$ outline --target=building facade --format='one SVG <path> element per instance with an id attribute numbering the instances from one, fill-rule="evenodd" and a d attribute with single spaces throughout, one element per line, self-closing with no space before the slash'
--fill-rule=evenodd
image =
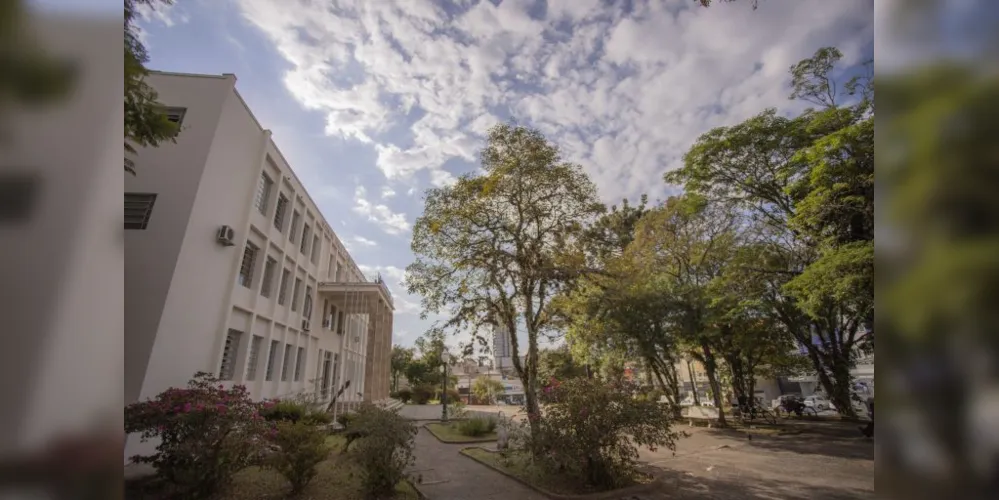
<path id="1" fill-rule="evenodd" d="M 125 404 L 152 397 L 170 387 L 182 387 L 197 371 L 211 372 L 227 383 L 245 385 L 255 400 L 311 393 L 323 401 L 342 389 L 342 402 L 379 401 L 388 398 L 393 305 L 390 291 L 380 279 L 366 279 L 271 139 L 271 133 L 259 124 L 235 88 L 235 75 L 194 75 L 153 72 L 147 79 L 182 130 L 175 143 L 141 151 L 131 157 L 138 175 L 125 175 Z M 137 446 L 130 440 L 126 455 Z"/>
<path id="2" fill-rule="evenodd" d="M 511 336 L 511 332 L 505 328 L 493 325 L 492 330 L 492 344 L 493 368 L 501 372 L 508 372 L 513 370 Z"/>

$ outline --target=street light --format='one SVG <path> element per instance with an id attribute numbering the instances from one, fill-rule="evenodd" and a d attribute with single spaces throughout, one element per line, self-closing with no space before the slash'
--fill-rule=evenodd
<path id="1" fill-rule="evenodd" d="M 442 392 L 441 396 L 442 406 L 442 422 L 448 422 L 447 405 L 447 383 L 448 377 L 447 370 L 447 366 L 449 359 L 449 355 L 445 350 L 441 355 L 443 370 Z"/>

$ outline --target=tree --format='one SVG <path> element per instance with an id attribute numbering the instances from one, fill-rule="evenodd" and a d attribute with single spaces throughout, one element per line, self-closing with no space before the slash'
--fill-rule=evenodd
<path id="1" fill-rule="evenodd" d="M 392 380 L 392 392 L 398 391 L 398 380 L 400 375 L 404 375 L 409 365 L 413 362 L 414 354 L 414 349 L 410 348 L 405 348 L 398 345 L 394 345 L 392 351 L 390 360 Z"/>
<path id="2" fill-rule="evenodd" d="M 538 370 L 539 380 L 544 381 L 552 379 L 563 380 L 571 378 L 582 377 L 586 376 L 586 372 L 585 368 L 576 362 L 571 352 L 567 346 L 562 346 L 557 348 L 540 350 L 539 355 Z"/>
<path id="3" fill-rule="evenodd" d="M 719 374 L 718 337 L 725 334 L 717 329 L 718 311 L 711 292 L 715 281 L 720 278 L 734 259 L 740 240 L 738 229 L 740 218 L 737 212 L 720 205 L 708 203 L 706 199 L 696 194 L 669 198 L 663 207 L 652 211 L 639 222 L 635 240 L 629 250 L 639 274 L 646 280 L 657 284 L 657 290 L 667 302 L 663 306 L 670 316 L 664 326 L 674 330 L 678 343 L 686 344 L 686 351 L 703 364 L 719 415 L 719 424 L 726 425 Z M 670 359 L 672 369 L 677 359 Z"/>
<path id="4" fill-rule="evenodd" d="M 580 254 L 571 251 L 582 227 L 603 210 L 596 197 L 596 188 L 579 165 L 563 161 L 558 150 L 538 130 L 501 123 L 490 130 L 486 147 L 481 151 L 482 174 L 463 174 L 454 185 L 428 190 L 424 214 L 417 219 L 413 232 L 412 249 L 417 259 L 407 267 L 408 292 L 421 295 L 424 314 L 446 310 L 448 317 L 439 328 L 458 332 L 477 331 L 488 325 L 514 330 L 521 323 L 527 332 L 526 360 L 522 364 L 518 336 L 511 337 L 512 363 L 524 386 L 526 405 L 534 431 L 540 414 L 536 392 L 539 335 L 552 327 L 551 299 L 578 279 L 584 262 Z"/>
<path id="5" fill-rule="evenodd" d="M 501 382 L 485 376 L 479 376 L 472 384 L 471 390 L 478 401 L 486 401 L 490 404 L 495 404 L 496 398 L 505 392 L 504 386 Z"/>
<path id="6" fill-rule="evenodd" d="M 163 107 L 157 100 L 158 96 L 154 89 L 145 82 L 148 72 L 144 65 L 149 59 L 147 51 L 139 38 L 135 20 L 138 6 L 144 5 L 154 10 L 157 5 L 170 5 L 174 0 L 124 0 L 124 122 L 125 136 L 124 148 L 127 153 L 136 154 L 136 147 L 155 147 L 165 141 L 174 142 L 179 129 L 176 124 L 168 120 Z M 125 171 L 135 174 L 134 163 L 126 157 L 124 164 Z"/>
<path id="7" fill-rule="evenodd" d="M 767 249 L 767 259 L 755 269 L 754 279 L 767 285 L 763 291 L 771 311 L 808 354 L 820 382 L 841 413 L 853 416 L 850 374 L 861 328 L 873 320 L 873 94 L 866 76 L 853 77 L 839 93 L 829 73 L 841 55 L 836 49 L 824 48 L 810 58 L 791 67 L 793 91 L 791 96 L 825 106 L 822 110 L 809 109 L 795 118 L 784 118 L 771 109 L 735 126 L 717 128 L 701 136 L 684 158 L 684 168 L 665 174 L 666 182 L 683 184 L 686 190 L 748 214 L 753 223 L 759 224 L 757 243 Z M 860 100 L 849 106 L 840 106 L 839 99 L 860 93 Z"/>

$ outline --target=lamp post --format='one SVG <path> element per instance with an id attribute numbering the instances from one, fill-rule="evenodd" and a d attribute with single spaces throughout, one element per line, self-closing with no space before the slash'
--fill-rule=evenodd
<path id="1" fill-rule="evenodd" d="M 442 422 L 448 422 L 447 405 L 447 383 L 448 379 L 447 366 L 449 359 L 449 355 L 445 350 L 441 355 L 443 371 L 442 392 L 441 396 L 442 406 Z"/>

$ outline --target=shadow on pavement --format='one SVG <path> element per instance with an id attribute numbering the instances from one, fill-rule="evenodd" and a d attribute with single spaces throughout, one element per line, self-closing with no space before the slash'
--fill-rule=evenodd
<path id="1" fill-rule="evenodd" d="M 724 429 L 713 429 L 706 431 L 712 434 L 741 440 L 752 447 L 775 451 L 781 451 L 814 455 L 822 455 L 839 458 L 874 460 L 874 443 L 869 439 L 865 438 L 854 428 L 854 435 L 807 432 L 767 435 L 753 434 L 751 440 L 746 436 L 746 432 Z"/>
<path id="2" fill-rule="evenodd" d="M 747 477 L 738 479 L 701 477 L 674 470 L 665 470 L 666 479 L 661 498 L 689 500 L 740 500 L 802 498 L 828 500 L 851 500 L 872 498 L 871 493 L 863 490 L 808 485 L 798 482 L 761 479 L 754 477 Z"/>

